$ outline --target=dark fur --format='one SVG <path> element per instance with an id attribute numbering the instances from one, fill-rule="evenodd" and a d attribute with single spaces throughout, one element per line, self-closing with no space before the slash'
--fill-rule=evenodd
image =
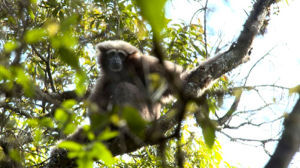
<path id="1" fill-rule="evenodd" d="M 146 78 L 149 73 L 156 72 L 164 75 L 164 70 L 176 73 L 179 77 L 182 73 L 183 68 L 166 60 L 164 63 L 164 67 L 160 65 L 158 59 L 152 56 L 148 56 L 144 55 L 135 47 L 126 42 L 117 40 L 119 41 L 107 41 L 100 43 L 96 46 L 97 52 L 98 62 L 100 66 L 100 75 L 93 90 L 88 100 L 91 102 L 91 107 L 89 113 L 91 120 L 91 124 L 96 134 L 100 132 L 103 125 L 96 120 L 91 119 L 95 117 L 99 114 L 103 114 L 110 111 L 115 104 L 120 107 L 128 105 L 136 108 L 144 119 L 151 121 L 160 118 L 160 102 L 152 102 L 148 93 L 147 82 Z M 75 159 L 69 159 L 67 156 L 67 150 L 59 148 L 55 148 L 51 153 L 49 164 L 44 167 L 48 168 L 57 167 L 76 167 Z M 118 72 L 113 72 L 109 70 L 109 66 L 102 64 L 110 59 L 106 53 L 110 50 L 122 51 L 126 53 L 126 59 L 123 60 L 123 68 Z M 83 144 L 87 143 L 90 141 L 85 134 L 83 129 L 81 127 L 73 134 L 69 136 L 65 140 L 71 140 Z M 169 92 L 163 94 L 162 97 L 167 96 Z M 95 110 L 92 105 L 97 105 Z"/>
<path id="2" fill-rule="evenodd" d="M 150 100 L 147 87 L 147 82 L 146 78 L 148 74 L 155 72 L 162 74 L 164 70 L 177 73 L 179 75 L 181 74 L 183 69 L 179 66 L 168 61 L 164 62 L 164 67 L 160 65 L 158 59 L 152 56 L 143 55 L 137 48 L 124 41 L 116 40 L 118 41 L 107 41 L 100 43 L 96 46 L 97 52 L 98 62 L 100 66 L 101 74 L 89 98 L 90 102 L 97 105 L 97 110 L 90 110 L 91 114 L 107 112 L 115 105 L 120 106 L 130 105 L 138 110 L 143 118 L 150 121 L 159 118 L 160 114 L 160 103 L 158 102 L 154 103 Z M 108 67 L 109 57 L 106 53 L 111 50 L 122 51 L 126 53 L 126 59 L 123 60 L 123 67 L 121 71 L 117 72 L 110 71 L 110 67 Z"/>

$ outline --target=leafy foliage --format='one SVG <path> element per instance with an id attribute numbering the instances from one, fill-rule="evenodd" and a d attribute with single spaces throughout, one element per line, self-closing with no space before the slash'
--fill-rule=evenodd
<path id="1" fill-rule="evenodd" d="M 184 167 L 188 168 L 197 167 L 231 167 L 228 163 L 224 161 L 222 157 L 221 148 L 220 144 L 216 141 L 215 145 L 211 148 L 209 148 L 197 132 L 193 132 L 189 130 L 191 125 L 185 125 L 183 128 L 182 135 L 180 141 L 182 150 L 184 151 L 183 155 L 185 156 Z M 140 168 L 149 167 L 176 167 L 177 163 L 176 155 L 173 154 L 177 152 L 177 140 L 170 140 L 166 145 L 166 149 L 164 152 L 164 156 L 162 156 L 162 152 L 158 147 L 154 146 L 147 147 L 140 150 L 129 155 L 126 155 L 118 158 L 116 165 L 120 167 L 142 167 Z"/>
<path id="2" fill-rule="evenodd" d="M 161 35 L 162 43 L 166 50 L 167 58 L 189 68 L 199 64 L 199 60 L 206 55 L 202 37 L 203 29 L 200 23 L 191 25 L 178 24 L 170 25 L 164 15 L 165 0 L 152 2 L 139 0 L 135 1 L 125 0 L 121 1 L 101 0 L 14 0 L 8 1 L 4 0 L 0 8 L 0 21 L 1 25 L 0 34 L 0 93 L 0 165 L 9 162 L 27 167 L 41 167 L 49 155 L 51 147 L 59 140 L 74 132 L 85 121 L 86 105 L 85 99 L 88 92 L 98 75 L 97 67 L 92 48 L 97 42 L 110 39 L 122 39 L 131 43 L 146 53 L 151 53 L 153 32 Z M 195 165 L 206 167 L 213 167 L 219 165 L 222 161 L 219 144 L 212 145 L 215 139 L 213 128 L 200 124 L 203 129 L 205 142 L 212 148 L 207 148 L 200 137 L 195 138 L 185 126 L 180 141 L 186 156 L 185 167 L 191 167 Z M 102 142 L 117 135 L 114 131 L 107 130 L 102 133 L 95 142 L 88 144 L 80 144 L 68 141 L 59 144 L 70 151 L 69 157 L 77 159 L 78 167 L 92 167 L 94 159 L 99 160 L 98 165 L 112 165 L 114 161 L 112 155 Z M 145 167 L 164 164 L 157 146 L 145 148 L 138 152 L 137 157 L 133 154 L 129 163 L 126 159 L 120 158 L 116 164 L 129 167 Z M 147 123 L 138 117 L 137 112 L 133 109 L 125 109 L 123 117 L 135 133 L 139 135 Z M 170 140 L 166 146 L 166 164 L 172 167 L 175 162 L 176 140 Z M 152 28 L 151 32 L 148 24 L 144 22 L 145 18 Z M 122 121 L 111 116 L 110 120 Z M 94 135 L 90 135 L 89 139 L 95 139 Z M 212 104 L 216 104 L 211 100 L 206 100 Z"/>

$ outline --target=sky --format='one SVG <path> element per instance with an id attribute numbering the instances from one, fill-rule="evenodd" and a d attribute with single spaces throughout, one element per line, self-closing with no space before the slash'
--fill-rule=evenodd
<path id="1" fill-rule="evenodd" d="M 251 60 L 244 65 L 233 71 L 246 74 L 252 66 L 257 60 L 270 51 L 270 54 L 254 69 L 249 78 L 247 85 L 271 84 L 275 84 L 289 87 L 294 87 L 300 83 L 300 60 L 299 51 L 300 27 L 300 22 L 294 19 L 300 15 L 300 1 L 294 0 L 288 0 L 288 5 L 285 0 L 278 5 L 280 10 L 278 15 L 272 16 L 265 36 L 258 36 L 253 43 L 253 50 L 251 56 Z M 225 3 L 221 0 L 209 0 L 209 13 L 207 21 L 209 43 L 213 44 L 221 37 L 223 45 L 231 43 L 239 34 L 242 29 L 243 24 L 252 6 L 250 0 L 241 0 L 237 1 L 229 0 Z M 218 139 L 222 146 L 224 159 L 233 165 L 240 167 L 247 167 L 256 168 L 263 167 L 270 158 L 265 153 L 262 148 L 232 142 L 226 138 L 218 135 Z M 173 20 L 174 23 L 182 22 L 189 23 L 192 16 L 201 6 L 200 4 L 191 0 L 189 4 L 186 0 L 175 0 L 167 4 L 171 7 L 167 9 L 167 17 Z M 255 129 L 251 128 L 247 128 L 231 133 L 240 135 L 245 137 L 253 135 L 257 139 L 267 136 L 271 136 L 275 134 L 272 130 L 280 129 L 282 122 L 278 122 L 268 126 Z M 285 102 L 281 105 L 276 106 L 275 109 L 265 111 L 257 117 L 259 117 L 264 120 L 271 120 L 270 116 L 275 115 L 280 115 L 284 112 L 290 112 L 295 102 L 291 102 Z M 245 96 L 247 101 L 243 100 L 239 106 L 240 108 L 251 107 L 257 107 L 256 97 L 252 94 Z M 300 164 L 300 154 L 298 153 L 294 158 L 293 163 L 289 168 L 297 168 Z M 271 92 L 266 91 L 266 95 L 274 94 L 266 97 L 274 97 L 278 96 Z M 268 148 L 272 153 L 276 144 L 272 144 Z M 279 113 L 274 114 L 275 110 Z M 199 15 L 202 21 L 203 17 Z"/>

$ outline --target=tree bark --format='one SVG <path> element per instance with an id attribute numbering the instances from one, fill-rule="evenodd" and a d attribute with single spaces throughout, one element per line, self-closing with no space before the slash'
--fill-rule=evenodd
<path id="1" fill-rule="evenodd" d="M 275 151 L 271 158 L 265 167 L 266 168 L 287 168 L 290 162 L 295 154 L 299 149 L 300 145 L 300 97 L 297 102 L 292 111 L 286 119 L 284 124 L 285 126 L 281 139 L 279 142 Z"/>

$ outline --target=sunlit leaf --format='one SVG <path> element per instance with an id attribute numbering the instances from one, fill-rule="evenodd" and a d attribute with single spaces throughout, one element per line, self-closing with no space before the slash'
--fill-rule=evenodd
<path id="1" fill-rule="evenodd" d="M 76 160 L 76 162 L 78 166 L 78 168 L 93 168 L 93 160 L 85 155 L 86 156 Z"/>
<path id="2" fill-rule="evenodd" d="M 54 116 L 56 120 L 61 122 L 64 123 L 68 120 L 68 115 L 65 111 L 60 108 L 58 108 L 57 110 L 56 108 L 55 115 Z"/>
<path id="3" fill-rule="evenodd" d="M 63 47 L 59 48 L 60 57 L 62 61 L 63 61 L 75 69 L 79 69 L 79 63 L 78 56 L 76 56 L 74 52 L 71 50 L 67 48 Z"/>
<path id="4" fill-rule="evenodd" d="M 0 80 L 5 79 L 11 79 L 12 78 L 12 74 L 10 70 L 5 67 L 0 65 Z"/>
<path id="5" fill-rule="evenodd" d="M 50 37 L 51 37 L 57 34 L 59 30 L 60 26 L 58 23 L 53 22 L 53 23 L 48 24 L 46 27 L 46 29 Z"/>
<path id="6" fill-rule="evenodd" d="M 42 28 L 37 28 L 39 29 L 34 29 L 27 31 L 24 38 L 27 43 L 33 43 L 44 40 L 47 35 L 47 31 L 46 30 Z"/>
<path id="7" fill-rule="evenodd" d="M 105 129 L 105 130 L 101 132 L 102 133 L 98 136 L 98 140 L 103 140 L 101 141 L 108 140 L 115 137 L 119 135 L 119 132 L 117 131 L 112 131 L 109 129 Z"/>
<path id="8" fill-rule="evenodd" d="M 110 117 L 110 121 L 113 122 L 111 123 L 117 126 L 123 126 L 124 124 L 124 123 L 120 117 L 120 116 L 116 114 L 112 114 Z"/>
<path id="9" fill-rule="evenodd" d="M 68 135 L 69 134 L 73 133 L 77 128 L 75 124 L 71 122 L 68 122 L 63 131 L 64 133 Z"/>
<path id="10" fill-rule="evenodd" d="M 215 133 L 215 129 L 214 127 L 210 125 L 206 125 L 205 127 L 202 127 L 202 131 L 205 141 L 205 142 L 208 146 L 208 147 L 212 148 L 213 147 L 216 136 Z"/>
<path id="11" fill-rule="evenodd" d="M 20 162 L 22 158 L 20 151 L 17 151 L 16 149 L 13 149 L 9 150 L 9 156 L 14 160 L 18 162 Z"/>
<path id="12" fill-rule="evenodd" d="M 76 88 L 75 92 L 76 90 L 77 95 L 82 96 L 85 94 L 88 86 L 87 85 L 87 78 L 86 73 L 85 73 L 82 71 L 78 71 L 76 72 L 75 81 Z"/>
<path id="13" fill-rule="evenodd" d="M 37 0 L 31 0 L 29 1 L 33 4 L 36 4 L 37 2 Z"/>
<path id="14" fill-rule="evenodd" d="M 70 109 L 75 105 L 77 104 L 77 101 L 73 99 L 68 99 L 70 100 L 65 100 L 62 104 L 61 106 L 66 109 Z"/>
<path id="15" fill-rule="evenodd" d="M 43 126 L 50 128 L 54 128 L 52 127 L 54 126 L 53 119 L 48 117 L 43 117 L 45 118 L 40 119 L 39 123 Z"/>
<path id="16" fill-rule="evenodd" d="M 6 52 L 10 52 L 14 50 L 19 46 L 17 42 L 18 41 L 12 40 L 14 41 L 9 41 L 4 44 L 4 48 Z"/>
<path id="17" fill-rule="evenodd" d="M 77 160 L 81 160 L 79 159 L 84 157 L 85 155 L 86 157 L 86 151 L 85 153 L 84 149 L 76 151 L 73 150 L 70 150 L 68 153 L 68 157 L 71 158 L 77 158 Z"/>
<path id="18" fill-rule="evenodd" d="M 29 15 L 32 20 L 36 19 L 35 18 L 35 16 L 32 10 L 29 10 Z"/>
<path id="19" fill-rule="evenodd" d="M 141 10 L 141 13 L 145 19 L 149 22 L 152 27 L 153 31 L 158 35 L 159 35 L 162 29 L 166 26 L 166 22 L 164 8 L 166 1 L 167 0 L 136 0 L 137 4 Z"/>
<path id="20" fill-rule="evenodd" d="M 62 141 L 62 142 L 58 144 L 59 149 L 60 148 L 64 148 L 71 151 L 79 151 L 83 149 L 82 145 L 78 143 L 71 141 Z"/>
<path id="21" fill-rule="evenodd" d="M 134 132 L 136 134 L 140 136 L 143 136 L 144 131 L 147 123 L 140 115 L 138 111 L 134 108 L 130 107 L 124 107 L 123 111 L 122 112 L 122 116 L 127 122 L 128 127 L 129 125 L 130 130 Z"/>
<path id="22" fill-rule="evenodd" d="M 36 129 L 34 132 L 34 141 L 35 143 L 39 143 L 42 139 L 43 134 L 41 130 L 40 129 Z"/>
<path id="23" fill-rule="evenodd" d="M 114 162 L 113 157 L 111 153 L 104 144 L 103 144 L 99 142 L 95 143 L 94 142 L 93 149 L 90 153 L 94 158 L 97 158 L 102 161 L 107 165 L 109 166 L 113 164 Z"/>
<path id="24" fill-rule="evenodd" d="M 39 123 L 38 119 L 28 119 L 27 122 L 29 126 L 35 128 L 33 127 L 37 127 Z"/>
<path id="25" fill-rule="evenodd" d="M 79 19 L 78 21 L 79 18 L 77 14 L 73 14 L 73 15 L 65 19 L 64 20 L 61 25 L 61 30 L 64 31 L 68 31 L 70 27 L 78 23 Z"/>
<path id="26" fill-rule="evenodd" d="M 34 87 L 33 83 L 34 84 L 25 73 L 23 69 L 19 68 L 14 69 L 16 70 L 16 82 L 21 85 L 24 91 L 25 95 L 29 97 L 33 97 L 34 95 Z"/>

